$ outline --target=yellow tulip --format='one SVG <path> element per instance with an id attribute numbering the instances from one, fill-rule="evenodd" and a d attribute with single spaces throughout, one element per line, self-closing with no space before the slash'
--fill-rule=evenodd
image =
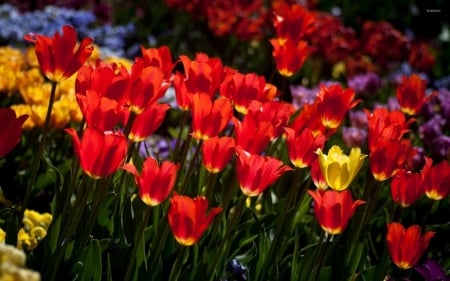
<path id="1" fill-rule="evenodd" d="M 364 159 L 367 155 L 361 153 L 360 147 L 353 147 L 349 155 L 344 154 L 342 150 L 339 146 L 335 145 L 328 150 L 328 155 L 325 155 L 320 148 L 316 152 L 318 155 L 319 163 L 321 171 L 327 183 L 333 190 L 340 191 L 344 190 L 348 187 L 362 167 Z"/>

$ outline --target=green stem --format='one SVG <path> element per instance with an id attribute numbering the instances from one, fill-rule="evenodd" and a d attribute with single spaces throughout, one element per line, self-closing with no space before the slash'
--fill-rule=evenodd
<path id="1" fill-rule="evenodd" d="M 214 173 L 208 172 L 209 173 L 207 183 L 205 194 L 206 199 L 207 197 L 208 202 L 212 202 L 213 197 L 215 189 L 215 185 L 218 175 L 218 173 Z"/>
<path id="2" fill-rule="evenodd" d="M 128 265 L 124 280 L 127 281 L 132 277 L 131 273 L 134 267 L 134 262 L 135 264 L 137 250 L 144 235 L 145 229 L 147 225 L 151 215 L 152 208 L 148 207 L 145 212 L 144 218 L 138 230 L 136 235 L 135 242 L 134 242 L 131 254 L 131 259 Z"/>
<path id="3" fill-rule="evenodd" d="M 161 253 L 165 245 L 167 237 L 169 236 L 169 225 L 167 222 L 163 224 L 163 229 L 164 230 L 160 231 L 159 235 L 155 235 L 154 239 L 152 241 L 152 247 L 156 247 L 154 246 L 157 245 L 155 250 L 152 254 L 153 256 L 149 272 L 154 272 L 158 262 Z M 164 221 L 167 217 L 167 214 L 166 214 L 163 219 Z M 160 222 L 158 226 L 162 226 Z"/>
<path id="4" fill-rule="evenodd" d="M 262 267 L 261 278 L 265 276 L 273 259 L 278 257 L 278 255 L 282 255 L 284 253 L 280 252 L 274 253 L 275 249 L 279 249 L 279 245 L 284 236 L 287 233 L 284 231 L 288 213 L 295 201 L 297 190 L 298 192 L 297 184 L 299 183 L 303 173 L 303 169 L 296 168 L 288 191 L 286 197 L 286 201 L 277 222 L 275 229 L 275 234 L 269 249 L 269 251 L 264 263 L 264 266 Z M 260 275 L 257 273 L 257 277 Z M 260 278 L 255 278 L 257 280 Z"/>
<path id="5" fill-rule="evenodd" d="M 194 168 L 196 163 L 195 163 L 197 159 L 203 143 L 203 140 L 200 140 L 197 145 L 195 152 L 189 164 L 188 168 L 181 186 L 179 189 L 180 194 L 184 194 L 186 190 L 187 185 L 189 181 Z"/>
<path id="6" fill-rule="evenodd" d="M 57 82 L 52 81 L 51 85 L 51 89 L 49 101 L 46 116 L 42 133 L 38 148 L 32 163 L 31 169 L 31 173 L 30 177 L 26 191 L 22 207 L 22 213 L 27 208 L 28 202 L 35 184 L 40 164 L 40 161 L 43 155 L 46 140 L 50 127 L 51 115 L 56 93 Z"/>
<path id="7" fill-rule="evenodd" d="M 378 194 L 381 187 L 377 185 L 377 181 L 371 176 L 370 181 L 364 192 L 362 200 L 366 201 L 367 203 L 362 213 L 362 216 L 358 224 L 357 230 L 351 238 L 350 241 L 350 247 L 348 252 L 347 261 L 348 265 L 353 257 L 353 253 L 356 245 L 361 236 L 363 231 L 366 227 L 376 205 Z"/>
<path id="8" fill-rule="evenodd" d="M 182 134 L 186 125 L 188 117 L 188 111 L 183 110 L 182 113 L 182 119 L 179 131 L 177 136 L 174 152 L 172 155 L 171 159 L 176 162 L 177 159 L 176 158 L 178 154 L 180 148 L 181 142 Z"/>
<path id="9" fill-rule="evenodd" d="M 179 248 L 178 252 L 177 257 L 173 266 L 168 280 L 171 281 L 173 281 L 178 280 L 183 262 L 184 258 L 186 252 L 188 247 L 187 247 L 180 245 L 179 244 Z"/>
<path id="10" fill-rule="evenodd" d="M 228 256 L 227 249 L 226 245 L 232 241 L 232 234 L 238 225 L 243 213 L 246 202 L 247 196 L 242 196 L 239 203 L 235 208 L 234 213 L 231 218 L 230 224 L 226 228 L 225 236 L 221 239 L 221 243 L 218 247 L 218 251 L 214 258 L 213 262 L 209 265 L 208 269 L 208 273 L 210 277 L 210 281 L 214 280 L 215 275 L 214 274 L 217 267 L 218 262 L 219 258 L 223 258 Z"/>
<path id="11" fill-rule="evenodd" d="M 57 276 L 58 271 L 60 263 L 62 262 L 64 257 L 65 251 L 70 241 L 71 236 L 74 234 L 83 214 L 89 194 L 96 180 L 90 179 L 85 173 L 79 188 L 80 193 L 80 197 L 77 197 L 75 204 L 73 208 L 74 213 L 71 217 L 72 219 L 71 221 L 67 221 L 62 230 L 62 239 L 59 240 L 59 244 L 60 246 L 56 255 L 56 258 L 51 266 L 51 276 L 49 280 L 54 281 Z"/>
<path id="12" fill-rule="evenodd" d="M 315 272 L 314 277 L 312 280 L 314 281 L 318 281 L 320 276 L 320 272 L 324 262 L 327 252 L 332 236 L 333 235 L 327 234 L 327 237 L 325 242 L 321 241 L 321 243 L 319 249 L 319 260 L 318 265 Z"/>

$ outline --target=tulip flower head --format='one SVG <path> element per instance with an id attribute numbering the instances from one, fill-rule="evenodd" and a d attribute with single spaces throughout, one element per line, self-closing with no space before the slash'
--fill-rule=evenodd
<path id="1" fill-rule="evenodd" d="M 203 143 L 202 150 L 202 160 L 205 167 L 210 173 L 217 173 L 224 169 L 225 167 L 231 159 L 235 151 L 235 143 L 233 138 L 229 137 L 213 137 L 215 138 L 210 138 Z"/>
<path id="2" fill-rule="evenodd" d="M 359 200 L 354 201 L 349 190 L 340 191 L 330 190 L 315 190 L 317 191 L 308 190 L 308 192 L 314 201 L 314 212 L 317 219 L 323 230 L 328 233 L 333 235 L 342 233 L 345 229 L 350 219 L 355 212 L 357 207 L 365 203 L 365 201 Z"/>
<path id="3" fill-rule="evenodd" d="M 155 159 L 149 157 L 144 161 L 141 175 L 133 164 L 128 163 L 123 166 L 123 169 L 134 175 L 136 183 L 139 189 L 139 193 L 140 197 L 145 204 L 151 206 L 156 206 L 162 203 L 168 196 L 173 189 L 179 167 L 179 165 L 168 161 L 164 161 L 159 165 Z"/>
<path id="4" fill-rule="evenodd" d="M 420 258 L 427 248 L 431 239 L 435 233 L 431 231 L 428 231 L 422 235 L 420 225 L 413 225 L 405 229 L 403 225 L 397 222 L 393 222 L 387 225 L 387 245 L 392 260 L 396 266 L 402 269 L 407 269 L 416 265 Z"/>
<path id="5" fill-rule="evenodd" d="M 414 173 L 401 169 L 392 177 L 390 189 L 393 201 L 399 204 L 403 207 L 407 207 L 411 205 L 417 201 L 424 193 L 423 188 L 423 184 L 422 175 L 419 173 Z"/>
<path id="6" fill-rule="evenodd" d="M 222 210 L 221 206 L 213 208 L 208 211 L 208 202 L 205 197 L 199 196 L 192 198 L 187 196 L 179 195 L 175 192 L 170 201 L 170 207 L 168 213 L 168 219 L 170 227 L 175 238 L 178 243 L 185 246 L 190 246 L 196 243 L 200 239 L 202 235 L 210 225 L 215 216 L 219 214 Z"/>
<path id="7" fill-rule="evenodd" d="M 289 128 L 285 128 L 285 132 L 287 136 L 287 145 L 290 159 L 293 165 L 298 168 L 304 168 L 310 166 L 317 157 L 315 153 L 319 148 L 322 150 L 325 143 L 325 136 L 320 133 L 315 136 L 312 131 L 307 128 L 303 129 L 301 133 L 297 134 L 293 129 Z"/>
<path id="8" fill-rule="evenodd" d="M 263 192 L 283 174 L 288 171 L 292 170 L 291 168 L 283 164 L 280 160 L 267 156 L 263 156 L 255 154 L 250 154 L 241 150 L 238 153 L 238 160 L 236 166 L 236 171 L 241 190 L 245 195 L 250 197 L 257 196 Z"/>
<path id="9" fill-rule="evenodd" d="M 339 191 L 346 190 L 361 168 L 363 164 L 364 159 L 367 155 L 362 154 L 359 147 L 352 148 L 349 155 L 345 155 L 340 147 L 335 145 L 328 150 L 328 155 L 324 154 L 320 148 L 317 151 L 320 167 L 323 175 L 328 185 L 333 189 Z"/>
<path id="10" fill-rule="evenodd" d="M 60 82 L 67 79 L 80 69 L 80 68 L 90 56 L 93 51 L 93 38 L 84 38 L 78 46 L 77 43 L 77 32 L 72 26 L 66 25 L 62 29 L 62 34 L 56 32 L 52 38 L 38 34 L 29 33 L 24 36 L 25 40 L 34 44 L 37 58 L 42 71 L 47 78 L 55 82 Z"/>
<path id="11" fill-rule="evenodd" d="M 28 115 L 23 115 L 17 118 L 15 111 L 9 108 L 0 108 L 0 157 L 2 157 L 12 150 L 19 142 L 22 134 L 22 126 L 25 121 L 28 117 Z"/>
<path id="12" fill-rule="evenodd" d="M 433 165 L 433 161 L 430 157 L 425 157 L 426 163 L 422 173 L 424 182 L 424 190 L 425 194 L 429 199 L 436 200 L 441 200 L 447 197 L 450 193 L 450 165 L 447 161 L 443 161 L 437 164 Z"/>
<path id="13" fill-rule="evenodd" d="M 358 101 L 354 101 L 355 93 L 351 88 L 344 89 L 340 84 L 334 84 L 328 87 L 321 85 L 320 87 L 320 91 L 317 98 L 317 108 L 320 115 L 322 124 L 327 128 L 335 129 L 340 126 L 347 112 L 352 108 L 357 105 Z"/>
<path id="14" fill-rule="evenodd" d="M 81 166 L 85 173 L 94 179 L 99 179 L 110 175 L 116 171 L 121 166 L 125 160 L 127 149 L 127 141 L 125 137 L 122 133 L 106 132 L 101 131 L 95 128 L 88 128 L 84 131 L 82 139 L 80 140 L 75 129 L 71 128 L 65 130 L 72 138 L 75 152 L 79 158 Z"/>
<path id="15" fill-rule="evenodd" d="M 418 114 L 424 104 L 428 102 L 432 97 L 432 95 L 425 96 L 426 84 L 426 80 L 421 79 L 419 75 L 415 74 L 408 77 L 402 77 L 402 82 L 397 89 L 396 93 L 397 99 L 400 105 L 402 112 L 409 115 L 414 115 Z"/>

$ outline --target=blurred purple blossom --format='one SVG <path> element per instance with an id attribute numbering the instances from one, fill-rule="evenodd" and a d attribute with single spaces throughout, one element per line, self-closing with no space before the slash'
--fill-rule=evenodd
<path id="1" fill-rule="evenodd" d="M 350 111 L 349 112 L 349 118 L 351 125 L 351 126 L 356 127 L 362 129 L 366 129 L 367 127 L 368 122 L 366 113 L 364 111 L 360 110 L 352 110 Z"/>
<path id="2" fill-rule="evenodd" d="M 343 127 L 342 130 L 342 136 L 345 143 L 348 147 L 359 147 L 363 146 L 366 142 L 367 136 L 367 130 L 355 127 Z"/>
<path id="3" fill-rule="evenodd" d="M 426 281 L 449 281 L 450 277 L 446 276 L 444 271 L 440 264 L 436 261 L 428 258 L 424 264 L 418 265 L 414 267 L 416 271 L 420 273 L 425 280 Z"/>
<path id="4" fill-rule="evenodd" d="M 292 99 L 292 103 L 294 107 L 296 110 L 302 108 L 304 104 L 310 104 L 314 103 L 315 100 L 319 91 L 319 87 L 317 86 L 313 88 L 309 88 L 299 85 L 291 85 L 290 88 Z"/>
<path id="5" fill-rule="evenodd" d="M 356 94 L 365 95 L 367 96 L 372 94 L 376 92 L 380 87 L 381 86 L 381 82 L 379 76 L 374 73 L 371 72 L 363 74 L 358 74 L 348 79 L 347 84 L 348 82 L 348 86 L 354 90 Z"/>

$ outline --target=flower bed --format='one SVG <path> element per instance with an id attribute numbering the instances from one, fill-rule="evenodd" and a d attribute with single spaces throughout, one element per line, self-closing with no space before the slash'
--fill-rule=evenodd
<path id="1" fill-rule="evenodd" d="M 167 1 L 168 8 L 184 9 L 206 21 L 215 39 L 229 36 L 230 46 L 242 44 L 253 58 L 256 51 L 261 57 L 261 73 L 246 71 L 252 64 L 237 65 L 246 57 L 224 55 L 224 59 L 199 51 L 176 54 L 166 45 L 146 47 L 125 41 L 135 27 L 98 26 L 93 13 L 53 7 L 23 14 L 6 4 L 0 7 L 2 26 L 1 41 L 10 46 L 0 47 L 0 103 L 0 156 L 1 186 L 0 277 L 21 280 L 437 280 L 446 280 L 450 264 L 449 223 L 448 219 L 450 184 L 449 89 L 430 84 L 435 58 L 428 43 L 411 39 L 386 22 L 366 21 L 359 35 L 333 15 L 288 2 L 274 1 L 268 7 L 256 0 L 253 5 L 236 4 L 235 18 L 230 17 L 230 5 L 195 1 L 188 5 L 182 1 Z M 43 18 L 40 26 L 32 26 L 28 18 Z M 51 26 L 43 25 L 50 17 L 53 21 Z M 165 40 L 154 34 L 157 44 Z M 138 48 L 137 56 L 128 55 Z"/>

